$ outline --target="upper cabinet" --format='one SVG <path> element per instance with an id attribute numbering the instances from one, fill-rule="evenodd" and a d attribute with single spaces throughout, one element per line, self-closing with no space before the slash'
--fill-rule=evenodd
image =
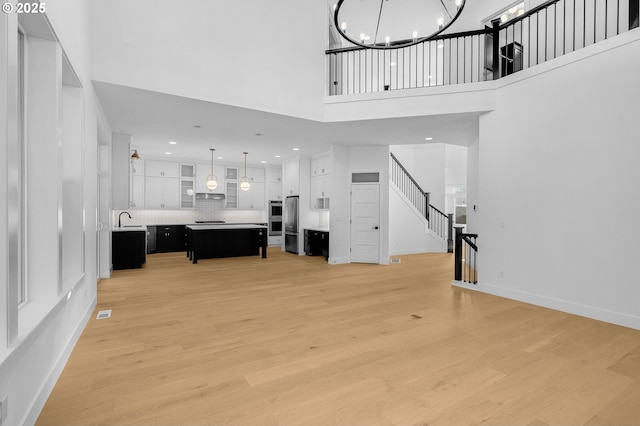
<path id="1" fill-rule="evenodd" d="M 196 165 L 192 163 L 180 163 L 180 208 L 195 208 L 195 187 Z"/>
<path id="2" fill-rule="evenodd" d="M 296 195 L 300 195 L 300 175 L 299 177 L 300 165 L 298 159 L 284 162 L 284 196 Z"/>
<path id="3" fill-rule="evenodd" d="M 145 208 L 144 200 L 145 182 L 145 162 L 141 160 L 131 160 L 130 177 L 131 186 L 130 193 L 130 208 L 140 210 Z"/>
<path id="4" fill-rule="evenodd" d="M 330 182 L 331 160 L 329 155 L 324 155 L 311 160 L 311 166 L 310 170 L 311 178 L 311 208 L 315 210 L 327 210 L 330 206 Z"/>
<path id="5" fill-rule="evenodd" d="M 196 165 L 192 163 L 181 163 L 180 166 L 180 177 L 186 179 L 195 179 L 196 173 Z"/>
<path id="6" fill-rule="evenodd" d="M 175 178 L 179 178 L 179 163 L 163 161 L 147 160 L 145 163 L 145 175 L 148 177 L 158 177 Z"/>
<path id="7" fill-rule="evenodd" d="M 153 210 L 156 209 L 179 209 L 181 205 L 180 196 L 180 164 L 176 162 L 149 160 L 145 160 L 144 208 Z"/>
<path id="8" fill-rule="evenodd" d="M 331 164 L 329 155 L 325 155 L 311 160 L 311 177 L 318 176 L 327 175 L 331 173 Z"/>
<path id="9" fill-rule="evenodd" d="M 282 166 L 277 168 L 266 168 L 266 196 L 267 200 L 282 200 L 283 196 L 283 187 L 282 170 Z"/>

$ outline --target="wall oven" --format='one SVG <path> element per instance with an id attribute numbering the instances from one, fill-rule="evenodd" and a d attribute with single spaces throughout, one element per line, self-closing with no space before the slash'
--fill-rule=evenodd
<path id="1" fill-rule="evenodd" d="M 270 200 L 269 203 L 269 236 L 282 236 L 282 211 L 283 207 L 282 205 L 282 201 L 278 200 Z"/>

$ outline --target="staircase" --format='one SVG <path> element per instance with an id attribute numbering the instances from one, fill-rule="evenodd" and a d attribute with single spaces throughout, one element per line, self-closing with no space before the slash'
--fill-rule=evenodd
<path id="1" fill-rule="evenodd" d="M 444 213 L 435 207 L 430 202 L 430 194 L 424 191 L 407 170 L 391 152 L 391 181 L 393 186 L 402 196 L 405 200 L 424 221 L 428 231 L 446 245 L 446 251 L 453 254 L 453 215 Z"/>

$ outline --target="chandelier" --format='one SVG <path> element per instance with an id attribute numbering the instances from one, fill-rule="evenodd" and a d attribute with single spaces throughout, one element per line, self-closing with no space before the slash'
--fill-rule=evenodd
<path id="1" fill-rule="evenodd" d="M 340 35 L 351 43 L 362 47 L 374 49 L 383 49 L 405 47 L 429 40 L 446 30 L 459 16 L 465 5 L 466 0 L 339 0 L 334 6 L 334 25 Z"/>

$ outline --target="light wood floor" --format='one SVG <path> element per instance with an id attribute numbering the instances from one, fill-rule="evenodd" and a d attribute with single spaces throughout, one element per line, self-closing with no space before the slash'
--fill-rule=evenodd
<path id="1" fill-rule="evenodd" d="M 452 254 L 399 256 L 401 263 L 387 266 L 357 264 L 330 266 L 320 257 L 298 257 L 270 248 L 268 260 L 257 257 L 203 260 L 194 266 L 181 254 L 150 255 L 144 270 L 116 271 L 111 279 L 100 281 L 98 309 L 113 309 L 111 319 L 91 319 L 39 419 L 37 425 L 448 425 L 488 424 L 493 425 L 640 425 L 640 331 L 633 330 L 458 288 L 452 287 Z"/>

